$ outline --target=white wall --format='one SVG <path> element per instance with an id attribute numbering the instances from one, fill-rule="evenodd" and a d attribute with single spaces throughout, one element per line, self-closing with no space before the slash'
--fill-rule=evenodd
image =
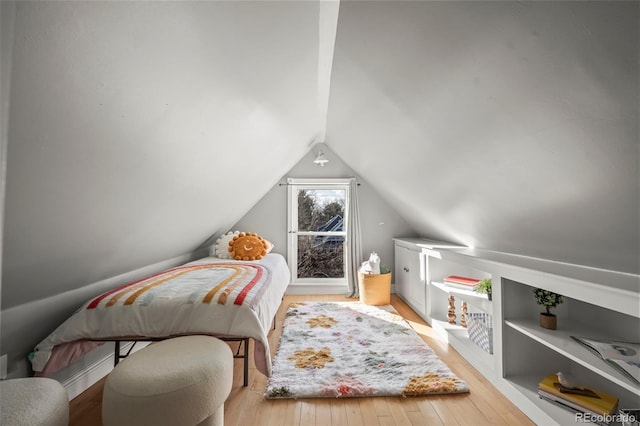
<path id="1" fill-rule="evenodd" d="M 0 306 L 2 306 L 2 279 L 1 275 L 2 269 L 3 237 L 4 210 L 5 202 L 6 164 L 6 154 L 8 142 L 8 130 L 10 80 L 12 59 L 13 31 L 15 8 L 15 2 L 11 1 L 0 2 L 0 29 L 1 33 L 0 40 L 1 44 L 0 49 Z M 5 351 L 2 342 L 0 338 L 0 355 L 4 355 Z M 0 330 L 2 330 L 2 325 L 3 317 L 0 313 Z M 0 375 L 5 375 L 3 370 Z"/>
<path id="2" fill-rule="evenodd" d="M 640 3 L 607 1 L 505 2 L 482 1 L 426 2 L 353 2 L 341 2 L 332 78 L 327 137 L 328 145 L 402 214 L 421 235 L 492 249 L 634 273 L 640 273 L 639 78 Z"/>

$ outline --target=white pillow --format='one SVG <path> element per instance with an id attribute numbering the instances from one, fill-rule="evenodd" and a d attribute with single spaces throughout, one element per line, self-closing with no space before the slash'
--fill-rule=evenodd
<path id="1" fill-rule="evenodd" d="M 225 234 L 219 237 L 215 244 L 212 248 L 213 255 L 219 258 L 224 259 L 232 259 L 232 254 L 228 251 L 229 243 L 235 235 L 239 234 L 239 231 L 230 231 Z"/>
<path id="2" fill-rule="evenodd" d="M 264 239 L 265 242 L 267 246 L 266 252 L 267 250 L 267 254 L 271 252 L 273 250 L 274 246 L 274 244 L 268 240 Z"/>

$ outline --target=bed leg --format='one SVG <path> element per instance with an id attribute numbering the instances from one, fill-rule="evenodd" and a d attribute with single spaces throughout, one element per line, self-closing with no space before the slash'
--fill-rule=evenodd
<path id="1" fill-rule="evenodd" d="M 249 370 L 248 372 L 249 356 L 249 351 L 248 347 L 249 343 L 249 339 L 245 337 L 244 342 L 244 379 L 243 386 L 246 387 L 248 386 L 248 378 Z"/>
<path id="2" fill-rule="evenodd" d="M 248 386 L 249 364 L 249 337 L 228 337 L 230 338 L 221 337 L 219 338 L 224 341 L 234 342 L 238 342 L 237 348 L 235 348 L 234 359 L 243 358 L 243 376 L 244 374 L 243 383 L 244 387 Z"/>
<path id="3" fill-rule="evenodd" d="M 115 340 L 114 343 L 115 344 L 114 351 L 114 369 L 118 364 L 120 360 L 120 359 L 125 358 L 130 355 L 133 349 L 137 342 L 133 341 L 126 354 L 121 354 L 121 341 Z"/>
<path id="4" fill-rule="evenodd" d="M 118 365 L 120 358 L 120 341 L 115 341 L 114 344 L 114 368 Z"/>

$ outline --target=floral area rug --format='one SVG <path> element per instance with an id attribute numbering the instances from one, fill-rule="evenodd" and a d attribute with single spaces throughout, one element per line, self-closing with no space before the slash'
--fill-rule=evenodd
<path id="1" fill-rule="evenodd" d="M 286 315 L 279 347 L 273 362 L 272 374 L 267 383 L 265 397 L 270 399 L 281 398 L 352 397 L 399 395 L 410 396 L 469 392 L 467 384 L 454 375 L 432 350 L 391 306 L 371 306 L 358 302 L 309 302 L 291 304 Z"/>

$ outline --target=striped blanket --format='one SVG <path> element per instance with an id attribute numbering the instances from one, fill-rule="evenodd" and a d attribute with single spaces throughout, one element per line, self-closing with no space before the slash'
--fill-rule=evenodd
<path id="1" fill-rule="evenodd" d="M 271 365 L 268 347 L 267 333 L 290 277 L 284 258 L 271 255 L 260 261 L 251 262 L 212 258 L 208 258 L 166 270 L 108 291 L 88 301 L 37 346 L 31 356 L 32 369 L 39 375 L 46 376 L 64 367 L 101 343 L 95 340 L 161 338 L 192 334 L 204 334 L 220 336 L 249 337 L 255 339 L 254 354 L 257 368 L 265 375 L 270 375 Z"/>
<path id="2" fill-rule="evenodd" d="M 177 304 L 212 303 L 225 304 L 229 302 L 234 304 L 255 307 L 256 302 L 263 293 L 269 277 L 269 271 L 263 266 L 258 264 L 240 263 L 229 264 L 223 263 L 205 263 L 201 264 L 180 266 L 128 284 L 102 294 L 87 304 L 86 309 L 107 308 L 115 305 L 126 306 L 140 305 L 148 306 L 164 298 L 172 298 Z"/>

